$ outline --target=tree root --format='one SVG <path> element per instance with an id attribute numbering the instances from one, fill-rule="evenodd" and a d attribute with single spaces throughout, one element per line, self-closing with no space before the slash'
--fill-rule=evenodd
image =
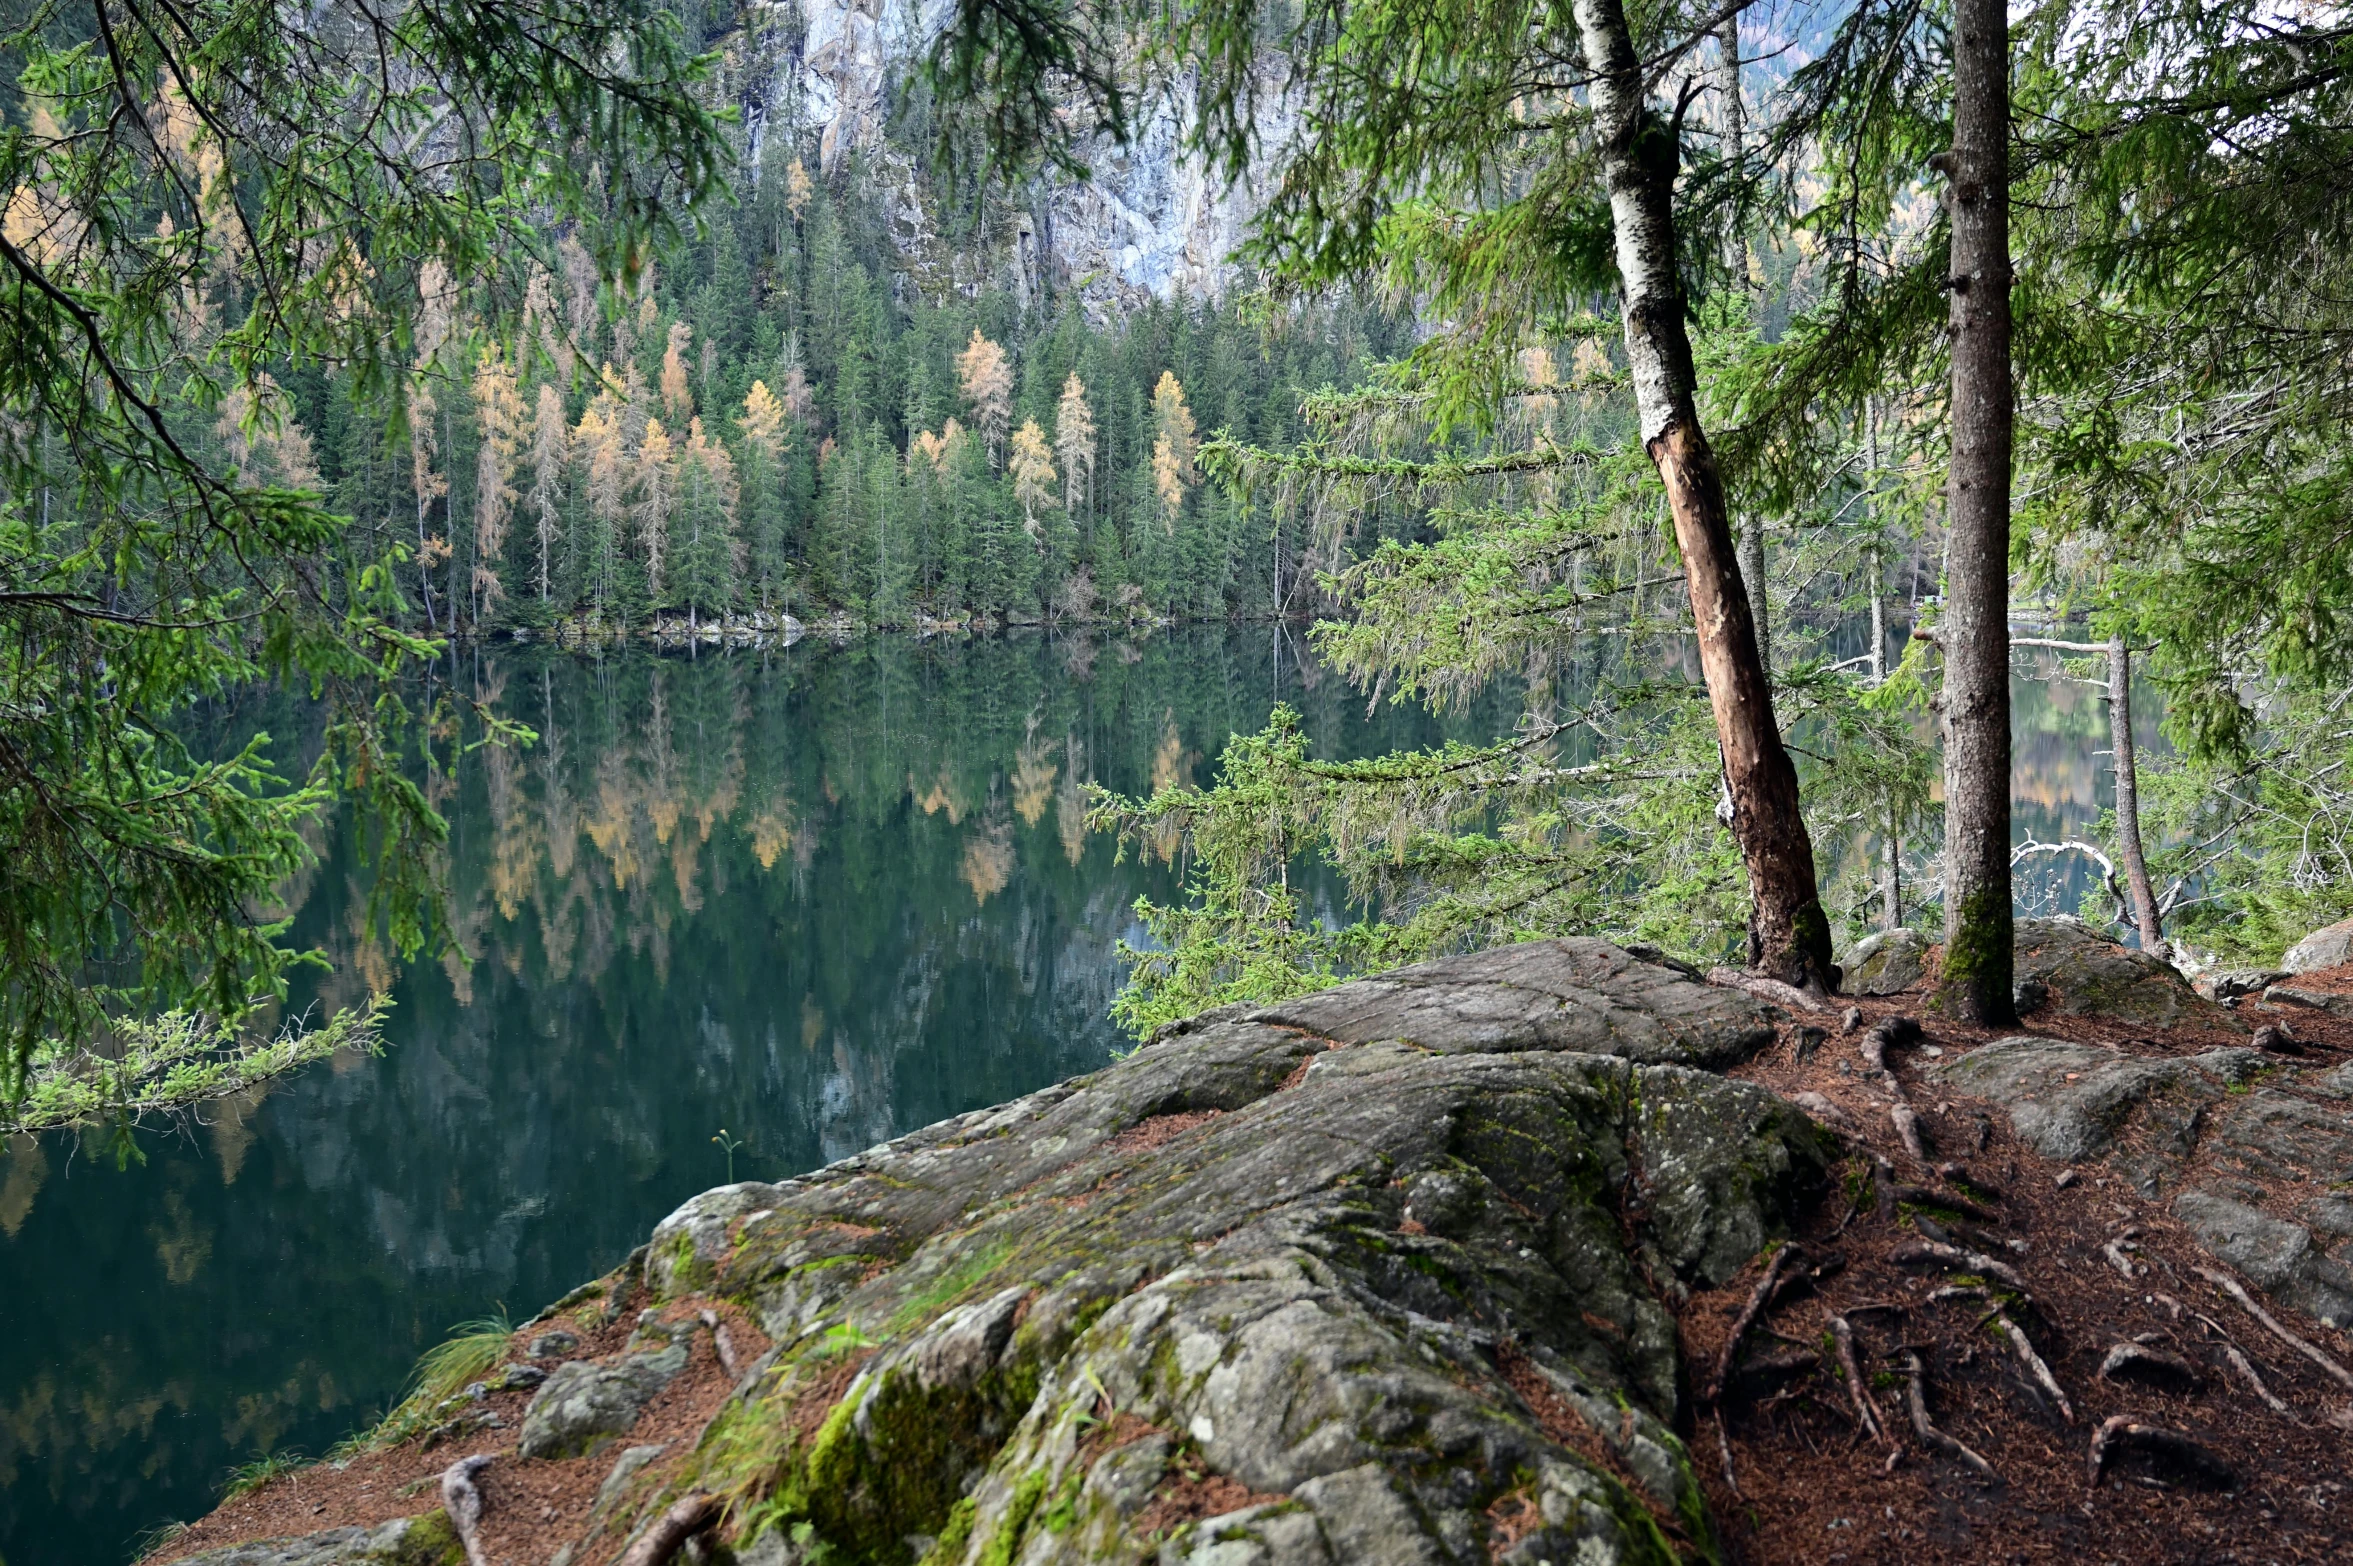
<path id="1" fill-rule="evenodd" d="M 1784 1246 L 1774 1254 L 1764 1274 L 1735 1318 L 1703 1395 L 1703 1402 L 1711 1406 L 1719 1404 L 1738 1352 L 1748 1331 L 1772 1300 L 1790 1263 L 1804 1259 L 1803 1248 L 1793 1243 Z"/>
<path id="2" fill-rule="evenodd" d="M 2102 1254 L 2115 1269 L 2127 1280 L 2137 1280 L 2138 1272 L 2124 1250 L 2132 1243 L 2121 1239 L 2111 1239 L 2102 1247 Z"/>
<path id="3" fill-rule="evenodd" d="M 2199 1276 L 2232 1298 L 2274 1335 L 2309 1359 L 2342 1385 L 2353 1390 L 2353 1374 L 2319 1347 L 2291 1332 L 2269 1314 L 2234 1280 L 2223 1274 L 2201 1267 L 2191 1269 Z"/>
<path id="4" fill-rule="evenodd" d="M 1956 1194 L 1915 1185 L 1897 1184 L 1891 1190 L 1898 1200 L 1920 1205 L 1937 1207 L 1979 1222 L 2000 1223 L 2004 1221 L 2000 1213 Z"/>
<path id="5" fill-rule="evenodd" d="M 1923 1140 L 1918 1116 L 1909 1104 L 1900 1098 L 1890 1109 L 1891 1119 L 1908 1154 L 1921 1164 L 1929 1164 L 1930 1157 Z"/>
<path id="6" fill-rule="evenodd" d="M 2274 1394 L 2248 1359 L 2237 1347 L 2226 1340 L 2223 1346 L 2223 1353 L 2226 1360 L 2262 1402 L 2276 1414 L 2293 1422 L 2300 1424 L 2290 1407 Z"/>
<path id="7" fill-rule="evenodd" d="M 1827 1013 L 1833 1009 L 1828 1001 L 1781 981 L 1749 973 L 1743 970 L 1719 966 L 1706 971 L 1705 982 L 1709 985 L 1737 990 L 1769 1002 L 1804 1011 Z"/>
<path id="8" fill-rule="evenodd" d="M 1998 1481 L 1998 1475 L 1984 1458 L 1936 1426 L 1928 1413 L 1925 1395 L 1925 1366 L 1917 1352 L 1906 1350 L 1905 1357 L 1908 1374 L 1907 1404 L 1911 1422 L 1915 1433 L 1925 1446 L 1952 1456 L 1986 1479 Z"/>
<path id="9" fill-rule="evenodd" d="M 1866 1032 L 1858 1045 L 1866 1066 L 1874 1073 L 1887 1073 L 1886 1050 L 1914 1043 L 1924 1035 L 1916 1020 L 1901 1016 L 1891 1016 L 1879 1022 Z"/>
<path id="10" fill-rule="evenodd" d="M 1981 1275 L 2022 1293 L 2027 1288 L 2023 1278 L 2007 1265 L 1983 1253 L 1930 1240 L 1905 1241 L 1891 1250 L 1888 1259 L 1902 1266 L 1935 1265 L 1949 1270 Z"/>
<path id="11" fill-rule="evenodd" d="M 465 1551 L 469 1566 L 488 1566 L 479 1532 L 485 1503 L 473 1476 L 493 1460 L 490 1454 L 478 1454 L 458 1460 L 443 1473 L 440 1483 L 442 1505 Z"/>
<path id="12" fill-rule="evenodd" d="M 2236 1489 L 2238 1477 L 2228 1463 L 2206 1446 L 2179 1432 L 2137 1422 L 2129 1415 L 2115 1415 L 2102 1423 L 2092 1439 L 2087 1460 L 2088 1486 L 2098 1487 L 2111 1451 L 2121 1449 L 2139 1450 L 2172 1467 L 2179 1474 L 2215 1488 Z"/>
<path id="13" fill-rule="evenodd" d="M 1717 1409 L 1714 1420 L 1724 1482 L 1732 1495 L 1737 1498 L 1741 1495 L 1735 1472 L 1732 1452 L 1722 1411 Z"/>
<path id="14" fill-rule="evenodd" d="M 721 1498 L 704 1492 L 693 1492 L 674 1503 L 657 1518 L 614 1566 L 665 1566 L 689 1538 L 715 1523 L 722 1509 Z"/>
<path id="15" fill-rule="evenodd" d="M 2007 1336 L 2020 1360 L 2043 1389 L 2050 1393 L 2057 1403 L 2063 1418 L 2068 1424 L 2076 1423 L 2077 1419 L 2071 1403 L 2048 1366 L 2035 1350 L 2024 1331 L 2003 1310 L 1996 1310 L 1990 1319 Z"/>
<path id="16" fill-rule="evenodd" d="M 1857 1357 L 1851 1325 L 1845 1316 L 1833 1314 L 1828 1320 L 1847 1389 L 1865 1429 L 1893 1454 L 1900 1454 L 1901 1447 L 1870 1394 Z"/>

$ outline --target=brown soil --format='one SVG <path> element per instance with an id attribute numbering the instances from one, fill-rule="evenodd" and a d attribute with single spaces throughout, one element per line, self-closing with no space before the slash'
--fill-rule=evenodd
<path id="1" fill-rule="evenodd" d="M 1222 1111 L 1209 1110 L 1156 1116 L 1142 1121 L 1104 1143 L 1101 1151 L 1115 1154 L 1152 1150 L 1217 1117 Z"/>
<path id="2" fill-rule="evenodd" d="M 367 1526 L 437 1508 L 441 1473 L 462 1457 L 488 1451 L 495 1459 L 474 1476 L 484 1501 L 481 1543 L 492 1566 L 540 1566 L 563 1545 L 580 1539 L 597 1494 L 620 1446 L 667 1444 L 670 1450 L 643 1470 L 642 1491 L 649 1497 L 692 1451 L 701 1432 L 733 1388 L 706 1331 L 692 1335 L 688 1367 L 651 1403 L 627 1438 L 593 1455 L 563 1461 L 519 1460 L 513 1450 L 530 1389 L 492 1392 L 482 1404 L 499 1422 L 456 1437 L 366 1452 L 339 1467 L 325 1463 L 295 1471 L 225 1505 L 170 1540 L 145 1566 L 155 1566 L 231 1542 L 302 1535 L 345 1526 Z M 606 1358 L 620 1353 L 648 1301 L 640 1288 L 608 1326 L 600 1299 L 546 1322 L 520 1329 L 510 1341 L 509 1358 L 520 1362 L 531 1338 L 558 1325 L 582 1339 L 572 1358 Z M 730 1304 L 711 1305 L 743 1364 L 766 1352 L 768 1341 L 756 1324 Z M 619 1552 L 634 1511 L 622 1507 L 617 1529 L 603 1547 L 579 1550 L 579 1566 L 597 1566 Z M 664 1322 L 693 1318 L 703 1302 L 680 1302 L 662 1310 Z M 532 1362 L 551 1370 L 554 1360 Z"/>
<path id="3" fill-rule="evenodd" d="M 1188 1466 L 1188 1457 L 1180 1453 L 1173 1461 L 1171 1474 L 1164 1480 L 1130 1525 L 1138 1537 L 1149 1540 L 1163 1538 L 1185 1523 L 1220 1516 L 1249 1507 L 1284 1500 L 1285 1496 L 1255 1492 L 1231 1477 Z"/>
<path id="4" fill-rule="evenodd" d="M 1888 1253 L 1917 1234 L 1908 1215 L 1883 1221 L 1867 1188 L 1856 1206 L 1838 1191 L 1799 1238 L 1817 1257 L 1840 1256 L 1845 1266 L 1815 1287 L 1787 1288 L 1749 1331 L 1748 1355 L 1795 1348 L 1821 1353 L 1822 1368 L 1755 1403 L 1728 1394 L 1724 1417 L 1737 1493 L 1723 1475 L 1713 1417 L 1702 1412 L 1687 1436 L 1733 1559 L 1746 1563 L 2077 1561 L 2090 1563 L 2343 1561 L 2353 1554 L 2353 1446 L 2344 1391 L 2191 1270 L 2216 1265 L 2171 1216 L 2168 1194 L 2152 1202 L 2102 1165 L 2084 1166 L 2065 1189 L 2054 1166 L 2018 1144 L 2000 1110 L 1940 1091 L 1923 1076 L 1932 1060 L 1916 1045 L 1890 1053 L 1936 1159 L 1964 1163 L 1972 1190 L 1998 1193 L 1999 1223 L 1945 1224 L 1953 1244 L 1995 1254 L 2026 1277 L 2031 1301 L 2011 1310 L 2069 1396 L 2076 1418 L 2066 1422 L 2002 1340 L 1981 1324 L 1989 1302 L 1928 1299 L 1950 1277 L 1897 1266 Z M 1786 1094 L 1817 1091 L 1849 1115 L 1862 1147 L 1891 1161 L 1897 1183 L 1949 1189 L 1951 1183 L 1907 1157 L 1887 1111 L 1894 1100 L 1864 1077 L 1856 1035 L 1834 1035 L 1801 1066 L 1793 1023 L 1778 1046 L 1737 1074 Z M 1922 1014 L 1918 995 L 1859 1000 L 1864 1026 L 1898 1012 L 1918 1018 L 1945 1059 L 2014 1031 L 2105 1045 L 2134 1056 L 2181 1055 L 2246 1040 L 2244 1035 L 2167 1032 L 2043 1011 L 2015 1029 L 1970 1029 Z M 2139 1466 L 2086 1487 L 2088 1445 L 2099 1423 L 2119 1413 L 2189 1434 L 2228 1459 L 2241 1477 L 2236 1491 L 2214 1494 Z M 1832 1313 L 1851 1317 L 1864 1370 L 1905 1449 L 1895 1469 L 1858 1428 L 1825 1333 Z M 2203 1381 L 2188 1393 L 2109 1384 L 2095 1375 L 2110 1347 L 2137 1339 L 2197 1364 Z M 1927 1362 L 1929 1411 L 1941 1429 L 1987 1458 L 2000 1480 L 1991 1486 L 1917 1440 L 1904 1413 L 1901 1348 Z M 1710 1368 L 1763 1263 L 1720 1290 L 1694 1297 L 1680 1318 L 1692 1366 Z M 2292 1014 L 2307 1069 L 2353 1056 L 2353 1023 L 2305 1009 Z M 2293 1423 L 2268 1411 L 2223 1360 L 2225 1333 L 2298 1416 Z M 2301 1315 L 2274 1310 L 2295 1331 L 2352 1364 L 2353 1342 Z M 2141 1275 L 2128 1283 L 2101 1247 L 2135 1229 Z M 2316 987 L 2353 986 L 2351 967 L 2303 977 Z M 2256 1023 L 2283 1016 L 2250 997 L 2241 1013 Z"/>

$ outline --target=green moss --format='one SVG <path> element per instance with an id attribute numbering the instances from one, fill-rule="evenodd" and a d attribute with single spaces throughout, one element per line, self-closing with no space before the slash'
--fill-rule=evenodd
<path id="1" fill-rule="evenodd" d="M 1963 901 L 1943 955 L 1931 1008 L 1969 1020 L 1992 1024 L 2007 1024 L 2015 1021 L 2012 987 L 2015 963 L 2013 914 L 2008 889 L 1984 888 Z"/>
<path id="2" fill-rule="evenodd" d="M 463 1546 L 445 1513 L 435 1510 L 413 1519 L 397 1549 L 382 1562 L 382 1566 L 462 1566 L 466 1559 Z"/>
<path id="3" fill-rule="evenodd" d="M 692 1292 L 710 1281 L 714 1270 L 697 1255 L 691 1235 L 682 1230 L 671 1238 L 667 1246 L 670 1263 L 670 1281 L 673 1295 Z"/>
<path id="4" fill-rule="evenodd" d="M 903 1302 L 891 1317 L 886 1329 L 892 1336 L 924 1324 L 992 1277 L 1013 1253 L 1011 1241 L 999 1241 L 953 1263 L 937 1277 Z"/>
<path id="5" fill-rule="evenodd" d="M 980 1558 L 980 1566 L 1010 1566 L 1030 1520 L 1045 1492 L 1048 1477 L 1043 1470 L 1032 1470 L 1017 1481 L 1011 1498 Z"/>

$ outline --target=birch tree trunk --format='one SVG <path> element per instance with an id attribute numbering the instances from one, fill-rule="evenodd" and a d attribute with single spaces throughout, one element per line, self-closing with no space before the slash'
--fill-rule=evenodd
<path id="1" fill-rule="evenodd" d="M 1750 604 L 1737 564 L 1721 478 L 1696 412 L 1696 377 L 1677 265 L 1672 203 L 1679 154 L 1672 138 L 1646 107 L 1641 67 L 1620 0 L 1576 0 L 1575 13 L 1592 82 L 1591 104 L 1612 211 L 1626 344 L 1645 446 L 1664 483 L 1683 560 L 1732 809 L 1731 827 L 1739 841 L 1752 893 L 1751 960 L 1768 976 L 1818 990 L 1832 985 L 1829 926 L 1818 893 L 1812 846 L 1800 811 L 1796 774 L 1776 728 Z"/>
<path id="2" fill-rule="evenodd" d="M 1955 135 L 1944 169 L 1950 181 L 1951 249 L 1952 418 L 1947 605 L 1939 631 L 1945 666 L 1941 707 L 1946 795 L 1945 870 L 1945 946 L 1937 1002 L 1965 1021 L 1998 1025 L 2014 1021 L 2009 789 L 2011 744 L 2008 680 L 2007 580 L 2013 419 L 2007 144 L 2009 98 L 2006 0 L 1957 0 L 1955 15 Z"/>
<path id="3" fill-rule="evenodd" d="M 2122 634 L 2110 638 L 2107 658 L 2119 857 L 2123 862 L 2142 950 L 2161 957 L 2166 955 L 2161 916 L 2146 865 L 2137 804 L 2137 769 L 2130 701 L 2130 649 Z"/>

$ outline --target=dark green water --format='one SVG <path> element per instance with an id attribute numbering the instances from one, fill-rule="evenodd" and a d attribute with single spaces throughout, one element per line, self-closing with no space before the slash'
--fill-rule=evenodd
<path id="1" fill-rule="evenodd" d="M 173 1135 L 150 1135 L 129 1170 L 68 1138 L 17 1142 L 0 1159 L 0 1561 L 16 1566 L 125 1562 L 145 1529 L 209 1509 L 227 1469 L 265 1452 L 319 1450 L 378 1415 L 422 1349 L 454 1323 L 505 1306 L 518 1317 L 619 1260 L 677 1201 L 730 1177 L 720 1129 L 741 1140 L 732 1173 L 771 1178 L 806 1170 L 906 1130 L 1097 1066 L 1121 1040 L 1105 1019 L 1135 896 L 1172 893 L 1172 873 L 1082 832 L 1083 782 L 1137 793 L 1172 775 L 1206 780 L 1227 735 L 1261 726 L 1278 690 L 1272 629 L 1193 629 L 1132 642 L 1019 635 L 967 643 L 880 638 L 846 648 L 585 662 L 528 648 L 463 657 L 442 677 L 542 731 L 531 750 L 468 755 L 438 803 L 452 823 L 448 874 L 470 963 L 399 964 L 357 937 L 361 892 L 348 841 L 334 834 L 296 896 L 298 936 L 335 956 L 330 1004 L 389 982 L 398 1001 L 384 1058 L 335 1062 Z M 2086 829 L 2106 801 L 2105 712 L 2083 687 L 2035 680 L 2020 659 L 2017 831 L 2050 838 Z M 1365 719 L 1361 698 L 1300 662 L 1295 638 L 1282 653 L 1280 694 L 1304 710 L 1318 753 L 1339 757 L 1435 740 L 1442 726 L 1414 710 Z M 2022 865 L 2021 900 L 2071 906 L 2088 879 L 2078 864 Z M 223 721 L 267 728 L 298 748 L 307 720 L 298 702 L 259 698 Z M 1516 704 L 1499 694 L 1443 730 L 1486 738 L 1511 727 Z"/>
<path id="2" fill-rule="evenodd" d="M 389 981 L 398 1000 L 384 1057 L 329 1064 L 180 1133 L 148 1136 L 129 1170 L 68 1138 L 18 1142 L 0 1162 L 0 1556 L 10 1566 L 123 1562 L 144 1529 L 209 1509 L 227 1468 L 273 1450 L 318 1451 L 381 1411 L 422 1349 L 454 1323 L 505 1306 L 519 1317 L 623 1257 L 671 1206 L 730 1175 L 720 1129 L 740 1139 L 733 1174 L 771 1178 L 806 1170 L 903 1131 L 1098 1066 L 1121 1040 L 1106 1019 L 1134 897 L 1171 892 L 1171 874 L 1082 831 L 1083 782 L 1136 792 L 1169 775 L 1206 779 L 1228 734 L 1260 728 L 1277 693 L 1272 629 L 1192 629 L 1130 643 L 1017 635 L 971 643 L 880 638 L 846 648 L 585 662 L 526 648 L 459 660 L 454 682 L 542 731 L 531 750 L 465 757 L 445 798 L 458 928 L 474 962 L 399 965 L 356 937 L 361 892 L 348 842 L 334 836 L 298 894 L 298 935 L 336 957 L 329 1002 Z M 1302 684 L 1295 638 L 1283 653 L 1282 687 L 1328 755 L 1434 740 L 1441 726 L 1414 711 L 1364 719 L 1362 702 L 1329 677 Z M 299 705 L 264 701 L 231 718 L 299 736 Z M 1509 728 L 1512 705 L 1501 699 L 1446 727 L 1464 735 Z"/>

